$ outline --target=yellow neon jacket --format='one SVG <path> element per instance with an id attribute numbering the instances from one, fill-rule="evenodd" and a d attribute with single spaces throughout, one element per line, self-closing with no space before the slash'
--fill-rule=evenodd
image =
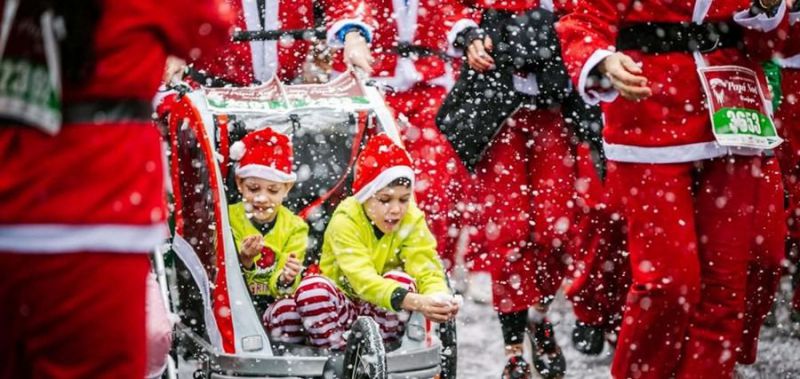
<path id="1" fill-rule="evenodd" d="M 447 286 L 443 267 L 436 250 L 436 240 L 427 227 L 423 212 L 411 202 L 407 213 L 401 220 L 397 231 L 387 234 L 378 239 L 362 205 L 353 197 L 348 197 L 335 210 L 325 232 L 320 264 L 321 273 L 335 282 L 337 286 L 351 297 L 357 298 L 392 311 L 391 295 L 400 285 L 395 281 L 383 278 L 382 275 L 393 270 L 403 271 L 415 279 L 418 292 L 422 294 L 450 293 Z"/>
<path id="2" fill-rule="evenodd" d="M 294 253 L 298 260 L 302 263 L 305 255 L 308 241 L 308 226 L 305 221 L 283 206 L 278 206 L 274 227 L 263 237 L 265 246 L 275 252 L 275 263 L 268 267 L 264 267 L 264 262 L 259 263 L 263 254 L 257 255 L 254 260 L 255 264 L 252 270 L 243 270 L 248 287 L 253 295 L 269 295 L 277 298 L 287 296 L 293 293 L 301 279 L 299 274 L 291 287 L 283 287 L 277 283 L 290 253 Z M 256 234 L 261 235 L 259 229 L 250 221 L 245 212 L 244 204 L 240 202 L 229 206 L 229 218 L 237 251 L 245 237 Z"/>

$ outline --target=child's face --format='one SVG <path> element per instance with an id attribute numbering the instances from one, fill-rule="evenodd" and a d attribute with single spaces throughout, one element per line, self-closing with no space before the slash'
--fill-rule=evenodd
<path id="1" fill-rule="evenodd" d="M 277 208 L 285 199 L 294 183 L 281 183 L 253 177 L 241 178 L 237 176 L 237 187 L 243 198 L 247 212 L 252 214 L 253 219 L 260 223 L 266 223 L 274 221 L 277 214 Z"/>
<path id="2" fill-rule="evenodd" d="M 407 212 L 412 193 L 410 187 L 399 185 L 384 188 L 379 191 L 373 196 L 366 200 L 364 207 L 368 217 L 382 232 L 387 234 L 397 230 L 401 220 Z"/>

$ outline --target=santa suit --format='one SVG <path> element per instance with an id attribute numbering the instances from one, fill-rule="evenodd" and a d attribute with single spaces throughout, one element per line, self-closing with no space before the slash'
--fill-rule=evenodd
<path id="1" fill-rule="evenodd" d="M 311 45 L 309 41 L 285 38 L 280 40 L 237 42 L 230 40 L 223 44 L 216 50 L 216 54 L 207 56 L 196 61 L 195 68 L 202 70 L 213 76 L 238 85 L 248 85 L 254 82 L 266 82 L 275 74 L 283 81 L 291 81 L 298 77 Z M 236 16 L 235 29 L 250 31 L 255 30 L 278 30 L 311 29 L 315 27 L 314 5 L 312 0 L 293 0 L 265 1 L 264 16 L 260 18 L 257 0 L 225 0 Z M 367 34 L 368 40 L 373 28 L 369 21 L 370 14 L 360 0 L 346 0 L 336 2 L 324 1 L 325 25 L 327 29 L 327 43 L 333 47 L 341 47 L 343 42 L 338 33 L 344 26 L 358 26 Z"/>
<path id="2" fill-rule="evenodd" d="M 493 305 L 499 313 L 508 313 L 523 311 L 538 303 L 546 304 L 552 299 L 562 283 L 565 268 L 566 248 L 573 219 L 575 168 L 574 155 L 570 132 L 563 120 L 559 109 L 543 109 L 530 105 L 517 110 L 503 125 L 488 147 L 475 171 L 474 200 L 481 213 L 476 227 L 477 235 L 473 236 L 475 268 L 488 270 L 492 275 Z M 553 2 L 546 1 L 541 3 L 536 1 L 465 2 L 469 5 L 481 9 L 494 9 L 517 13 L 541 7 L 553 11 Z M 514 84 L 517 91 L 536 97 L 539 91 L 534 74 L 525 76 L 515 75 Z"/>
<path id="3" fill-rule="evenodd" d="M 63 88 L 63 125 L 54 135 L 4 119 L 0 132 L 0 204 L 0 294 L 0 301 L 8 311 L 0 313 L 0 378 L 32 377 L 69 378 L 143 378 L 145 371 L 145 279 L 149 269 L 148 253 L 167 237 L 166 217 L 160 133 L 150 120 L 149 102 L 158 87 L 168 54 L 188 58 L 191 52 L 200 53 L 222 40 L 228 27 L 212 1 L 196 1 L 111 0 L 98 2 L 99 14 L 93 39 L 92 69 L 79 84 L 66 83 Z M 207 32 L 201 37 L 196 31 L 202 28 Z"/>
<path id="4" fill-rule="evenodd" d="M 754 66 L 737 48 L 721 48 L 705 54 L 684 52 L 648 55 L 638 50 L 625 50 L 628 55 L 641 64 L 654 95 L 638 102 L 617 98 L 615 91 L 594 91 L 586 86 L 588 77 L 597 64 L 612 53 L 620 26 L 653 22 L 734 22 L 757 31 L 773 31 L 784 17 L 785 5 L 781 5 L 774 17 L 751 17 L 747 12 L 736 13 L 751 6 L 749 1 L 721 1 L 699 0 L 692 2 L 595 0 L 580 3 L 575 12 L 562 19 L 557 28 L 563 43 L 565 59 L 574 82 L 587 101 L 604 101 L 606 156 L 617 168 L 608 174 L 608 183 L 622 202 L 628 225 L 628 239 L 633 277 L 611 374 L 619 378 L 677 377 L 708 378 L 730 377 L 741 342 L 747 275 L 751 246 L 761 233 L 760 210 L 781 205 L 766 203 L 767 199 L 758 192 L 768 176 L 750 174 L 762 171 L 761 150 L 725 148 L 715 142 L 696 69 L 698 64 Z"/>
<path id="5" fill-rule="evenodd" d="M 605 183 L 598 175 L 587 145 L 583 144 L 578 147 L 577 157 L 578 161 L 578 178 L 576 184 L 579 214 L 576 218 L 577 228 L 573 251 L 572 280 L 564 295 L 572 302 L 573 310 L 577 320 L 585 324 L 611 331 L 616 330 L 619 326 L 626 295 L 631 279 L 626 242 L 625 221 L 621 216 L 621 210 L 605 187 Z"/>
<path id="6" fill-rule="evenodd" d="M 452 55 L 456 54 L 451 45 L 460 31 L 469 26 L 477 26 L 463 7 L 453 2 L 442 0 L 429 1 L 409 0 L 367 0 L 367 6 L 372 9 L 381 9 L 373 17 L 378 27 L 374 32 L 372 48 L 374 58 L 373 77 L 382 83 L 391 87 L 385 98 L 387 103 L 399 116 L 403 143 L 414 161 L 416 178 L 415 198 L 419 206 L 426 214 L 429 226 L 437 239 L 439 253 L 448 268 L 454 263 L 455 246 L 461 226 L 460 215 L 457 208 L 466 190 L 468 173 L 448 141 L 441 133 L 435 123 L 435 116 L 448 90 L 452 87 L 454 80 L 452 67 L 444 56 L 447 52 Z M 347 69 L 339 53 L 334 64 L 334 70 L 341 72 Z M 401 50 L 409 45 L 416 49 L 426 51 L 418 54 L 401 54 Z"/>
<path id="7" fill-rule="evenodd" d="M 781 66 L 783 99 L 776 114 L 776 121 L 781 129 L 786 142 L 778 151 L 781 162 L 781 168 L 784 175 L 784 184 L 787 190 L 788 200 L 787 216 L 790 233 L 790 238 L 796 241 L 800 240 L 800 36 L 800 12 L 793 12 L 789 14 L 790 30 L 789 37 L 782 52 L 783 57 L 779 61 Z M 793 308 L 800 311 L 800 290 L 795 290 L 793 301 Z"/>

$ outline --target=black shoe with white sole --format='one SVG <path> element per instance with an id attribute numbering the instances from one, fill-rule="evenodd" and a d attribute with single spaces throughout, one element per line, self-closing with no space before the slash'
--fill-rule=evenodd
<path id="1" fill-rule="evenodd" d="M 545 379 L 558 379 L 564 376 L 566 369 L 566 362 L 563 354 L 555 339 L 553 326 L 546 318 L 540 322 L 532 322 L 529 324 L 530 330 L 530 334 L 533 350 L 533 365 L 537 372 Z"/>

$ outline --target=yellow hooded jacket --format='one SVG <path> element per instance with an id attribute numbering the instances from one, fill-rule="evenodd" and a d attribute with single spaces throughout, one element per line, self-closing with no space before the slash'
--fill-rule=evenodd
<path id="1" fill-rule="evenodd" d="M 393 270 L 403 271 L 415 279 L 418 294 L 451 293 L 446 282 L 444 269 L 436 250 L 436 241 L 426 224 L 424 214 L 412 201 L 406 214 L 401 220 L 397 230 L 378 239 L 361 203 L 354 197 L 350 197 L 341 202 L 333 214 L 325 232 L 320 265 L 321 273 L 335 282 L 338 288 L 344 291 L 348 296 L 368 302 L 392 311 L 391 295 L 400 286 L 396 281 L 383 278 L 382 275 Z"/>
<path id="2" fill-rule="evenodd" d="M 253 295 L 268 295 L 276 298 L 283 297 L 293 294 L 301 278 L 299 274 L 290 288 L 279 285 L 278 280 L 290 254 L 294 253 L 299 261 L 303 263 L 308 243 L 308 224 L 282 205 L 277 208 L 277 214 L 273 228 L 263 237 L 265 246 L 275 253 L 275 263 L 266 268 L 258 263 L 262 258 L 262 254 L 257 255 L 254 260 L 255 264 L 252 270 L 243 269 L 247 284 Z M 246 215 L 244 204 L 240 202 L 229 206 L 229 218 L 237 251 L 246 236 L 262 234 Z"/>

